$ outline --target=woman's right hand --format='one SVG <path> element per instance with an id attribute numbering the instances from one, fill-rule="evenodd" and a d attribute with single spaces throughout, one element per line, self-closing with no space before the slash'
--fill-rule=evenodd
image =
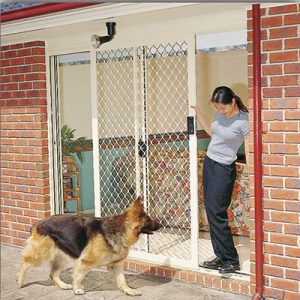
<path id="1" fill-rule="evenodd" d="M 195 109 L 196 114 L 197 118 L 200 122 L 207 134 L 211 136 L 212 134 L 211 127 L 210 129 L 210 124 L 208 124 L 205 118 L 202 113 L 202 112 L 197 109 L 197 106 L 191 105 L 190 108 Z"/>

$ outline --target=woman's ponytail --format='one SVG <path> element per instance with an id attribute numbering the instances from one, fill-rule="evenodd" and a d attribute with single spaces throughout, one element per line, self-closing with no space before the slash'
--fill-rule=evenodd
<path id="1" fill-rule="evenodd" d="M 243 103 L 240 97 L 234 94 L 233 97 L 235 100 L 238 107 L 240 111 L 249 113 L 248 109 L 247 108 Z"/>

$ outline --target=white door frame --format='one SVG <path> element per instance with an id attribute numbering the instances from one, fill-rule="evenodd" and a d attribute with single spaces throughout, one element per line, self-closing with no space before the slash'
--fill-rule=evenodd
<path id="1" fill-rule="evenodd" d="M 130 251 L 129 258 L 136 259 L 153 263 L 172 266 L 175 267 L 183 267 L 186 269 L 197 270 L 199 265 L 198 262 L 198 241 L 199 235 L 198 230 L 198 195 L 197 152 L 197 146 L 196 121 L 195 123 L 195 134 L 189 136 L 190 162 L 190 186 L 191 198 L 190 202 L 191 214 L 191 259 L 187 260 L 174 257 L 168 257 L 161 255 L 134 250 Z M 99 151 L 98 118 L 98 99 L 97 88 L 98 84 L 97 79 L 96 54 L 97 51 L 93 49 L 91 52 L 91 87 L 92 109 L 92 120 L 93 142 L 94 182 L 95 212 L 95 216 L 100 217 L 101 213 L 100 185 L 99 174 L 100 169 L 99 162 Z M 188 83 L 189 105 L 196 105 L 196 75 L 195 52 L 195 35 L 191 33 L 188 37 L 186 36 L 181 39 L 188 43 Z M 189 115 L 195 117 L 195 113 L 193 109 L 189 108 Z M 105 50 L 109 49 L 107 44 Z M 124 48 L 128 45 L 123 45 L 122 48 Z M 114 44 L 113 49 L 117 48 Z"/>

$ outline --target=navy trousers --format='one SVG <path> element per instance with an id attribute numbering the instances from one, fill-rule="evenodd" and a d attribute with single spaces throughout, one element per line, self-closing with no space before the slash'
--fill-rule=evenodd
<path id="1" fill-rule="evenodd" d="M 230 205 L 232 193 L 236 176 L 236 167 L 235 162 L 230 165 L 221 164 L 213 160 L 206 156 L 204 160 L 203 171 L 203 179 L 204 199 L 205 207 L 210 229 L 211 240 L 215 255 L 224 261 L 224 262 L 235 263 L 239 262 L 238 254 L 234 244 L 230 228 L 228 222 L 228 218 L 227 209 Z"/>

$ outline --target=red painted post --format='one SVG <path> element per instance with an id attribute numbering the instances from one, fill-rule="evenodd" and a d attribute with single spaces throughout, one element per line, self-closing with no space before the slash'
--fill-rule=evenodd
<path id="1" fill-rule="evenodd" d="M 260 4 L 253 4 L 252 8 L 253 34 L 253 93 L 254 131 L 254 161 L 255 205 L 255 244 L 256 266 L 256 294 L 251 298 L 254 300 L 263 299 L 263 287 L 264 283 L 263 272 L 263 229 L 262 224 L 263 220 L 262 197 L 263 197 L 262 186 L 262 132 L 261 111 L 262 107 L 261 102 L 261 48 L 260 25 L 261 18 L 260 15 Z"/>

